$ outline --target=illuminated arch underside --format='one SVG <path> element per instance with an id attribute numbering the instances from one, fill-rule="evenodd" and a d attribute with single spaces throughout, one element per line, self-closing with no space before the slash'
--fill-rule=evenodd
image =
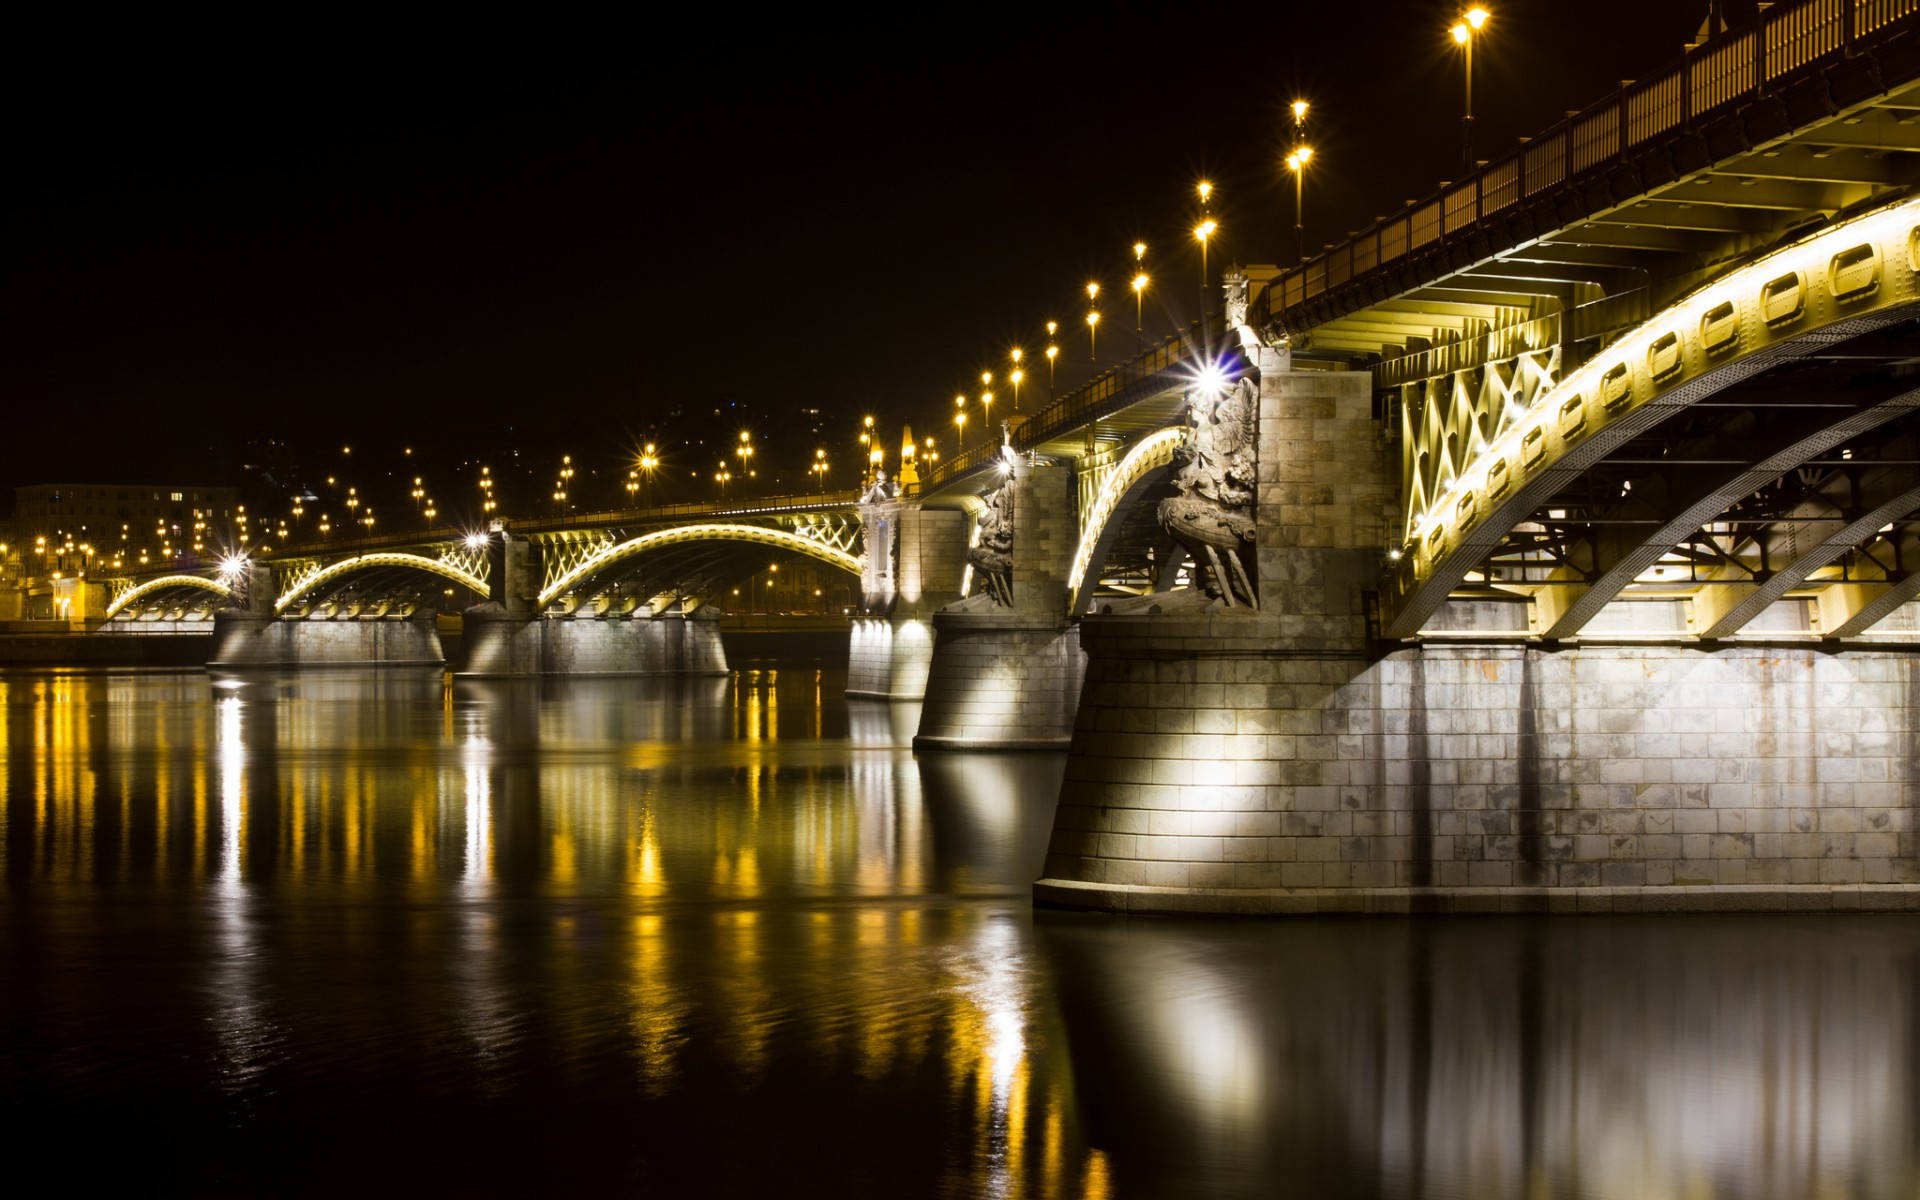
<path id="1" fill-rule="evenodd" d="M 618 562 L 663 547 L 703 541 L 729 541 L 756 544 L 808 556 L 837 567 L 857 577 L 861 574 L 861 562 L 857 557 L 827 544 L 784 530 L 769 527 L 716 523 L 702 523 L 651 532 L 608 547 L 583 561 L 550 584 L 540 595 L 539 603 L 543 606 Z"/>
<path id="2" fill-rule="evenodd" d="M 1070 612 L 1078 612 L 1084 600 L 1085 580 L 1107 550 L 1103 540 L 1115 520 L 1124 520 L 1123 502 L 1138 484 L 1154 472 L 1173 464 L 1175 451 L 1185 438 L 1187 432 L 1182 425 L 1155 431 L 1136 443 L 1112 470 L 1091 507 L 1069 573 Z"/>
<path id="3" fill-rule="evenodd" d="M 146 581 L 128 590 L 110 602 L 105 611 L 106 618 L 112 618 L 133 603 L 159 592 L 178 589 L 194 589 L 207 591 L 224 598 L 230 597 L 231 589 L 227 584 L 218 580 L 189 575 L 169 575 Z"/>
<path id="4" fill-rule="evenodd" d="M 417 555 L 398 553 L 373 553 L 355 556 L 329 565 L 293 585 L 275 601 L 276 613 L 312 594 L 318 586 L 355 572 L 381 568 L 407 568 L 431 574 L 462 585 L 483 597 L 489 592 L 486 581 L 446 562 Z"/>
<path id="5" fill-rule="evenodd" d="M 1513 528 L 1584 471 L 1673 413 L 1771 368 L 1908 316 L 1920 301 L 1915 279 L 1920 267 L 1920 199 L 1912 199 L 1854 218 L 1732 271 L 1629 332 L 1540 397 L 1488 442 L 1469 437 L 1474 453 L 1457 474 L 1447 470 L 1429 502 L 1413 496 L 1402 557 L 1388 589 L 1385 635 L 1410 638 Z"/>

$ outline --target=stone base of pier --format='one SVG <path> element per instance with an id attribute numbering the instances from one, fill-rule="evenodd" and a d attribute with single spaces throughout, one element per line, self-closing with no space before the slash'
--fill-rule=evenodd
<path id="1" fill-rule="evenodd" d="M 637 675 L 724 676 L 729 671 L 716 610 L 700 609 L 690 614 L 666 613 L 655 616 L 538 616 L 508 612 L 495 604 L 482 604 L 463 613 L 464 664 L 458 674 L 475 677 Z"/>
<path id="2" fill-rule="evenodd" d="M 1423 645 L 1376 658 L 1289 650 L 1284 618 L 1214 609 L 1199 613 L 1091 615 L 1080 626 L 1088 664 L 1038 903 L 1128 912 L 1549 912 L 1920 907 L 1915 805 L 1920 799 L 1920 656 L 1906 651 L 1765 647 Z"/>
<path id="3" fill-rule="evenodd" d="M 1077 628 L 1059 620 L 1036 620 L 1033 615 L 984 606 L 973 612 L 954 606 L 933 617 L 935 637 L 919 731 L 912 744 L 916 750 L 1066 749 L 1071 737 L 1084 667 Z"/>
<path id="4" fill-rule="evenodd" d="M 445 660 L 433 612 L 422 612 L 403 618 L 321 620 L 277 617 L 238 610 L 217 611 L 213 623 L 213 654 L 207 665 L 216 668 L 328 666 L 440 666 Z"/>
<path id="5" fill-rule="evenodd" d="M 846 694 L 849 698 L 910 701 L 920 701 L 925 694 L 933 656 L 934 634 L 930 620 L 924 616 L 897 618 L 882 616 L 854 617 L 850 637 Z"/>

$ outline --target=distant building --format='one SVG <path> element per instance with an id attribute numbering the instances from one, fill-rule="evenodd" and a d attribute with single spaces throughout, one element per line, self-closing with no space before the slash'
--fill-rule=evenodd
<path id="1" fill-rule="evenodd" d="M 51 483 L 16 488 L 9 538 L 28 560 L 30 574 L 37 568 L 84 569 L 86 565 L 128 567 L 214 557 L 238 541 L 244 514 L 236 487 L 195 484 L 139 484 Z"/>

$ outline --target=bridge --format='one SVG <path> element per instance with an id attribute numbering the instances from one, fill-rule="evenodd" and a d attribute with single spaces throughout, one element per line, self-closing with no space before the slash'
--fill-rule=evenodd
<path id="1" fill-rule="evenodd" d="M 748 548 L 806 554 L 860 576 L 848 693 L 921 702 L 920 749 L 1068 747 L 1068 767 L 1040 900 L 1121 909 L 1274 911 L 1920 904 L 1910 763 L 1920 547 L 1920 0 L 1802 0 L 1770 6 L 1753 31 L 1717 38 L 1298 265 L 1245 267 L 1225 278 L 1217 340 L 1187 329 L 922 474 L 905 450 L 890 479 L 855 494 L 508 524 L 470 545 L 458 534 L 290 548 L 248 581 L 255 626 L 404 621 L 431 588 L 468 591 L 468 668 L 517 674 L 647 663 L 679 670 L 724 666 L 688 632 Z M 235 589 L 231 580 L 168 577 L 122 584 L 119 614 Z"/>

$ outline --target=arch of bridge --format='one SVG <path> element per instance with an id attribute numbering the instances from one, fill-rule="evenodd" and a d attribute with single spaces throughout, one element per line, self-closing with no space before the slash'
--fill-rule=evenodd
<path id="1" fill-rule="evenodd" d="M 1530 513 L 1610 452 L 1667 417 L 1762 371 L 1909 315 L 1920 302 L 1920 199 L 1910 199 L 1842 222 L 1728 271 L 1611 344 L 1563 380 L 1535 388 L 1518 404 L 1511 390 L 1493 412 L 1457 393 L 1449 404 L 1431 407 L 1418 419 L 1403 413 L 1406 524 L 1397 567 L 1388 583 L 1386 636 L 1412 637 L 1453 590 Z"/>
<path id="2" fill-rule="evenodd" d="M 166 591 L 181 590 L 204 590 L 226 599 L 232 595 L 231 587 L 223 581 L 192 575 L 179 574 L 158 577 L 141 583 L 123 592 L 112 600 L 103 613 L 110 620 L 136 602 Z"/>
<path id="3" fill-rule="evenodd" d="M 1068 574 L 1069 613 L 1081 611 L 1087 591 L 1089 576 L 1097 586 L 1100 568 L 1110 549 L 1113 537 L 1124 523 L 1128 508 L 1151 477 L 1173 464 L 1175 451 L 1185 441 L 1186 427 L 1176 426 L 1154 431 L 1137 441 L 1108 473 L 1088 511 Z"/>
<path id="4" fill-rule="evenodd" d="M 489 591 L 486 580 L 455 565 L 442 560 L 400 552 L 384 552 L 357 555 L 329 564 L 291 584 L 275 601 L 275 611 L 280 612 L 312 593 L 321 585 L 361 571 L 398 568 L 416 570 L 455 582 L 483 596 Z"/>
<path id="5" fill-rule="evenodd" d="M 588 579 L 627 559 L 670 546 L 712 541 L 750 543 L 809 556 L 859 577 L 863 568 L 859 558 L 845 551 L 817 540 L 781 529 L 765 526 L 728 523 L 700 523 L 653 531 L 606 547 L 584 559 L 548 584 L 537 599 L 543 607 Z"/>

